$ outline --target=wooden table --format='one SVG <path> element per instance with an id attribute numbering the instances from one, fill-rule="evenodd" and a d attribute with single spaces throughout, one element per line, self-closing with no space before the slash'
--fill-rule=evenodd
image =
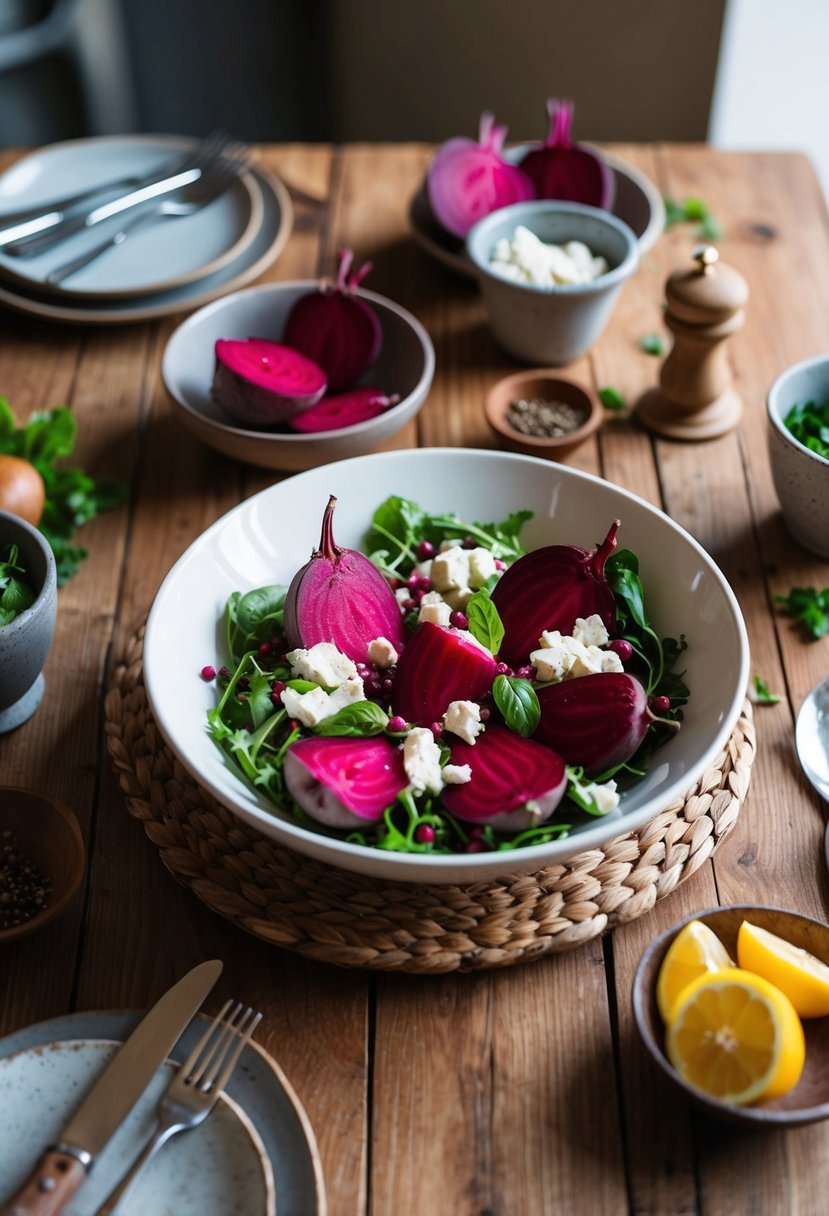
<path id="1" fill-rule="evenodd" d="M 829 567 L 797 549 L 783 530 L 766 455 L 765 392 L 786 365 L 825 350 L 829 331 L 829 237 L 825 205 L 809 162 L 794 154 L 724 154 L 689 145 L 613 148 L 674 197 L 700 196 L 724 227 L 721 256 L 743 273 L 752 288 L 745 328 L 730 341 L 729 357 L 745 409 L 740 431 L 701 446 L 653 440 L 626 417 L 609 416 L 598 437 L 570 460 L 660 505 L 703 544 L 727 574 L 748 621 L 753 671 L 783 696 L 778 707 L 757 709 L 758 752 L 746 805 L 714 860 L 647 914 L 605 939 L 540 962 L 499 971 L 425 978 L 336 969 L 266 945 L 214 914 L 171 879 L 139 824 L 129 817 L 104 744 L 102 705 L 111 665 L 145 616 L 164 573 L 197 535 L 231 506 L 274 481 L 271 475 L 223 460 L 180 429 L 169 414 L 159 371 L 162 350 L 179 318 L 108 330 L 52 325 L 5 313 L 0 318 L 0 387 L 20 419 L 39 408 L 68 404 L 80 422 L 77 464 L 130 482 L 130 503 L 87 526 L 80 535 L 91 553 L 80 574 L 60 591 L 57 633 L 46 668 L 47 698 L 27 725 L 0 740 L 0 782 L 44 788 L 76 809 L 88 838 L 89 864 L 84 893 L 54 927 L 0 954 L 0 1033 L 74 1009 L 144 1007 L 190 966 L 205 957 L 223 957 L 226 969 L 209 1007 L 236 993 L 266 1014 L 258 1036 L 295 1084 L 319 1138 L 331 1215 L 534 1216 L 550 1213 L 821 1213 L 829 1203 L 829 1127 L 824 1124 L 786 1133 L 753 1134 L 704 1121 L 658 1075 L 638 1043 L 630 1008 L 631 976 L 644 947 L 661 930 L 696 910 L 721 902 L 755 901 L 786 906 L 823 918 L 827 909 L 822 807 L 799 774 L 792 744 L 793 717 L 804 695 L 829 667 L 829 639 L 812 643 L 770 606 L 773 593 L 829 583 Z M 297 191 L 294 235 L 266 279 L 306 278 L 330 271 L 341 244 L 376 262 L 369 286 L 414 310 L 436 343 L 437 371 L 427 406 L 396 444 L 492 446 L 481 403 L 486 387 L 512 366 L 490 341 L 475 288 L 434 263 L 415 246 L 406 227 L 407 200 L 421 178 L 430 148 L 408 145 L 262 148 L 259 155 Z M 658 362 L 638 347 L 643 333 L 660 330 L 663 284 L 668 271 L 688 261 L 696 233 L 685 223 L 664 236 L 625 289 L 609 330 L 571 373 L 634 398 L 656 380 Z"/>

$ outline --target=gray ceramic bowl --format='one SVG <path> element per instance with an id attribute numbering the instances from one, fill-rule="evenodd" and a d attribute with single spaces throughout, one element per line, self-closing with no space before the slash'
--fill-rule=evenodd
<path id="1" fill-rule="evenodd" d="M 516 204 L 500 209 L 476 223 L 467 236 L 466 250 L 476 270 L 493 335 L 502 347 L 520 361 L 555 366 L 569 363 L 585 352 L 604 330 L 624 282 L 636 271 L 639 257 L 637 239 L 629 226 L 608 212 L 575 203 L 542 200 Z M 611 267 L 607 273 L 590 283 L 549 288 L 509 280 L 490 269 L 490 258 L 496 242 L 503 237 L 510 238 L 518 225 L 525 226 L 544 242 L 560 245 L 574 239 L 584 242 L 594 254 L 604 256 Z"/>
<path id="2" fill-rule="evenodd" d="M 37 593 L 34 603 L 5 626 L 0 626 L 0 734 L 10 731 L 21 725 L 35 712 L 43 696 L 44 686 L 42 671 L 51 643 L 55 624 L 57 601 L 56 567 L 51 547 L 39 531 L 18 517 L 0 510 L 0 552 L 4 552 L 10 544 L 17 545 L 22 563 Z"/>
<path id="3" fill-rule="evenodd" d="M 793 538 L 806 549 L 822 557 L 829 558 L 829 461 L 800 443 L 784 425 L 784 419 L 793 405 L 810 401 L 820 403 L 829 400 L 829 355 L 823 355 L 796 364 L 788 368 L 774 381 L 767 396 L 768 432 L 769 451 L 774 482 L 786 525 Z"/>
<path id="4" fill-rule="evenodd" d="M 419 412 L 429 392 L 435 368 L 434 348 L 426 331 L 411 313 L 385 297 L 361 289 L 357 294 L 374 308 L 382 328 L 382 345 L 378 360 L 362 381 L 399 395 L 401 401 L 371 420 L 348 427 L 311 434 L 250 430 L 234 425 L 210 396 L 215 363 L 214 346 L 216 339 L 257 337 L 280 341 L 290 309 L 300 297 L 319 287 L 317 280 L 269 284 L 240 291 L 213 302 L 189 317 L 173 334 L 163 354 L 162 373 L 176 417 L 201 440 L 226 456 L 269 469 L 302 470 L 374 450 L 398 431 Z"/>

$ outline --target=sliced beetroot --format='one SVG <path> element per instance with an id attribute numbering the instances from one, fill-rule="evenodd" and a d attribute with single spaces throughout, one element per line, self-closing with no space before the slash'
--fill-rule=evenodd
<path id="1" fill-rule="evenodd" d="M 319 642 L 331 642 L 355 662 L 368 663 L 368 646 L 379 637 L 385 637 L 399 653 L 403 649 L 404 639 L 403 619 L 393 592 L 384 577 L 369 559 L 360 552 L 338 546 L 333 537 L 333 516 L 336 499 L 332 494 L 324 513 L 319 548 L 313 552 L 310 561 L 295 574 L 286 596 L 284 612 L 284 629 L 290 647 L 309 649 Z"/>
<path id="2" fill-rule="evenodd" d="M 532 182 L 539 198 L 569 201 L 610 209 L 613 203 L 615 191 L 615 179 L 608 165 L 598 150 L 573 142 L 570 134 L 574 109 L 572 101 L 552 99 L 548 100 L 549 129 L 544 144 L 533 148 L 520 162 L 520 168 Z"/>
<path id="3" fill-rule="evenodd" d="M 356 294 L 360 284 L 371 268 L 371 263 L 364 264 L 359 271 L 350 274 L 353 252 L 345 248 L 339 255 L 339 269 L 336 283 L 323 285 L 299 299 L 290 311 L 283 338 L 284 342 L 321 366 L 326 374 L 330 391 L 335 392 L 351 385 L 376 362 L 382 344 L 382 330 L 379 318 L 369 303 Z"/>
<path id="4" fill-rule="evenodd" d="M 497 724 L 490 724 L 472 745 L 462 741 L 454 742 L 451 749 L 451 764 L 470 766 L 471 778 L 467 783 L 446 786 L 442 794 L 443 802 L 450 813 L 462 821 L 488 825 L 497 831 L 515 832 L 535 826 L 549 818 L 562 799 L 566 786 L 566 770 L 564 761 L 555 751 L 531 739 L 524 738 Z"/>
<path id="5" fill-rule="evenodd" d="M 613 632 L 615 621 L 615 599 L 604 577 L 604 564 L 616 544 L 616 535 L 620 522 L 615 520 L 604 541 L 592 552 L 570 545 L 547 546 L 524 555 L 504 572 L 492 592 L 492 600 L 499 612 L 505 631 L 499 654 L 500 659 L 515 667 L 526 664 L 532 651 L 538 648 L 540 635 L 546 630 L 557 630 L 566 635 L 571 635 L 577 618 L 598 614 L 609 633 Z"/>
<path id="6" fill-rule="evenodd" d="M 378 416 L 401 400 L 397 394 L 388 396 L 379 388 L 361 387 L 345 392 L 324 396 L 319 402 L 291 420 L 290 425 L 293 430 L 302 433 L 316 433 L 356 425 Z"/>
<path id="7" fill-rule="evenodd" d="M 384 736 L 367 738 L 322 737 L 301 739 L 291 744 L 285 755 L 284 773 L 287 790 L 305 812 L 316 821 L 337 829 L 346 829 L 376 822 L 409 782 L 403 764 L 402 748 Z"/>
<path id="8" fill-rule="evenodd" d="M 429 167 L 427 177 L 427 193 L 433 216 L 446 231 L 462 239 L 476 222 L 498 208 L 535 198 L 533 183 L 523 171 L 505 160 L 501 155 L 507 127 L 496 124 L 492 114 L 487 112 L 481 116 L 478 142 L 462 136 L 450 139 L 439 148 Z"/>
<path id="9" fill-rule="evenodd" d="M 609 672 L 585 676 L 538 688 L 537 693 L 541 712 L 539 724 L 532 737 L 559 752 L 568 765 L 583 767 L 587 776 L 596 776 L 630 759 L 643 741 L 652 722 L 657 720 L 649 708 L 646 690 L 635 677 L 627 673 Z M 679 723 L 665 723 L 679 729 Z"/>
<path id="10" fill-rule="evenodd" d="M 394 713 L 414 724 L 428 726 L 441 721 L 449 704 L 456 700 L 478 701 L 490 689 L 496 674 L 496 662 L 492 655 L 461 630 L 425 622 L 418 626 L 398 660 L 392 695 Z"/>
<path id="11" fill-rule="evenodd" d="M 218 339 L 215 344 L 216 361 L 212 389 L 213 398 L 232 420 L 246 426 L 261 427 L 279 425 L 318 401 L 326 391 L 327 381 L 324 371 L 310 359 L 284 345 L 263 339 L 249 338 L 245 339 Z"/>

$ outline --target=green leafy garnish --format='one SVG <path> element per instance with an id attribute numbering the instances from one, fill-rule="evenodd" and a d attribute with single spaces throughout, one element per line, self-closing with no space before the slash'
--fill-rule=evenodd
<path id="1" fill-rule="evenodd" d="M 665 344 L 662 338 L 658 334 L 650 333 L 642 336 L 639 342 L 640 348 L 646 353 L 655 356 L 662 356 L 665 352 Z"/>
<path id="2" fill-rule="evenodd" d="M 492 686 L 493 698 L 508 727 L 523 737 L 529 737 L 535 730 L 540 719 L 540 708 L 537 695 L 531 683 L 523 678 L 502 675 L 497 675 Z"/>
<path id="3" fill-rule="evenodd" d="M 812 587 L 807 588 L 792 588 L 787 596 L 775 595 L 774 602 L 782 606 L 789 615 L 802 624 L 811 637 L 817 640 L 829 634 L 829 586 L 819 591 Z"/>
<path id="4" fill-rule="evenodd" d="M 678 223 L 686 222 L 697 223 L 697 236 L 702 239 L 712 241 L 721 239 L 724 234 L 721 226 L 711 213 L 706 203 L 695 197 L 687 197 L 683 200 L 679 201 L 666 196 L 663 201 L 665 206 L 665 227 L 666 231 Z"/>
<path id="5" fill-rule="evenodd" d="M 58 583 L 63 584 L 76 573 L 87 552 L 85 548 L 72 543 L 75 530 L 105 511 L 121 504 L 126 496 L 126 487 L 112 478 L 93 479 L 81 470 L 60 467 L 55 463 L 70 456 L 74 448 L 77 426 L 75 418 L 68 409 L 60 408 L 32 413 L 25 425 L 19 426 L 6 400 L 0 396 L 0 453 L 20 457 L 34 466 L 44 482 L 46 499 L 39 529 L 49 542 L 55 556 Z"/>
<path id="6" fill-rule="evenodd" d="M 501 618 L 487 590 L 482 589 L 472 595 L 466 605 L 465 612 L 468 622 L 468 630 L 476 639 L 494 655 L 498 653 L 505 631 Z"/>
<path id="7" fill-rule="evenodd" d="M 797 441 L 822 458 L 829 460 L 829 399 L 818 405 L 813 401 L 793 405 L 784 418 L 784 425 Z"/>
<path id="8" fill-rule="evenodd" d="M 771 693 L 765 681 L 759 676 L 755 676 L 753 681 L 755 702 L 759 704 L 772 705 L 778 704 L 782 698 L 779 695 Z"/>
<path id="9" fill-rule="evenodd" d="M 610 386 L 607 386 L 599 390 L 599 397 L 604 407 L 610 410 L 617 411 L 622 410 L 626 408 L 626 401 L 623 395 L 616 389 Z"/>
<path id="10" fill-rule="evenodd" d="M 272 641 L 274 635 L 281 635 L 284 625 L 284 605 L 288 588 L 278 585 L 271 585 L 251 590 L 244 594 L 233 592 L 227 602 L 225 618 L 227 649 L 230 661 L 237 664 L 244 653 Z"/>
<path id="11" fill-rule="evenodd" d="M 604 817 L 608 812 L 599 807 L 597 800 L 590 788 L 597 783 L 585 781 L 583 769 L 579 767 L 567 766 L 566 771 L 567 783 L 566 794 L 581 810 L 595 817 Z"/>
<path id="12" fill-rule="evenodd" d="M 315 734 L 323 736 L 358 737 L 367 737 L 380 734 L 385 730 L 389 720 L 388 716 L 377 703 L 365 700 L 353 703 L 345 706 L 334 714 L 322 720 L 314 729 Z"/>
<path id="13" fill-rule="evenodd" d="M 650 623 L 645 603 L 644 590 L 639 575 L 639 563 L 637 555 L 628 549 L 621 549 L 611 554 L 605 565 L 605 575 L 616 600 L 617 615 L 622 631 L 617 635 L 631 643 L 643 676 L 643 681 L 649 695 L 669 696 L 672 704 L 668 715 L 676 717 L 676 710 L 687 701 L 689 693 L 680 676 L 672 669 L 687 645 L 683 635 L 678 639 L 660 638 Z"/>
<path id="14" fill-rule="evenodd" d="M 12 544 L 0 551 L 0 627 L 10 624 L 19 615 L 33 604 L 36 597 L 28 579 L 26 569 L 20 562 L 18 545 Z"/>

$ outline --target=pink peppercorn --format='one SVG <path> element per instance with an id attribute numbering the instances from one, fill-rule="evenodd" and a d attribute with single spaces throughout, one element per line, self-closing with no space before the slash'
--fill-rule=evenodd
<path id="1" fill-rule="evenodd" d="M 414 837 L 416 843 L 424 845 L 433 843 L 435 839 L 435 832 L 433 827 L 429 824 L 421 823 L 415 828 Z"/>
<path id="2" fill-rule="evenodd" d="M 211 665 L 205 665 L 200 671 L 201 678 L 207 682 L 214 680 L 217 674 L 216 669 Z"/>

